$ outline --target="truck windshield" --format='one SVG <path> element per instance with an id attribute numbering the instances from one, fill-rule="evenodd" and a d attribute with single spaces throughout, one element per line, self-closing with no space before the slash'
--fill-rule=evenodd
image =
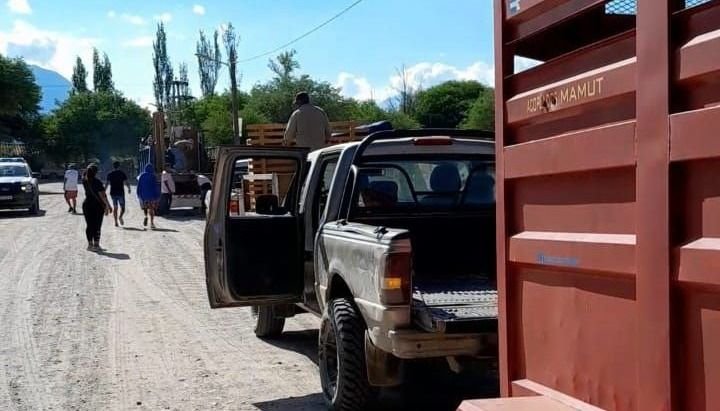
<path id="1" fill-rule="evenodd" d="M 28 171 L 26 167 L 21 165 L 0 165 L 0 177 L 29 177 Z"/>
<path id="2" fill-rule="evenodd" d="M 468 160 L 405 160 L 399 161 L 366 164 L 359 168 L 353 197 L 354 215 L 373 214 L 403 210 L 407 208 L 425 209 L 429 211 L 459 208 L 485 208 L 495 204 L 495 179 L 494 164 L 488 161 Z"/>

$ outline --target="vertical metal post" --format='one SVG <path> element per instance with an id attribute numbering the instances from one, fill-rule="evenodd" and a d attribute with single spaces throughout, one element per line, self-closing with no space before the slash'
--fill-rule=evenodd
<path id="1" fill-rule="evenodd" d="M 497 280 L 499 303 L 498 338 L 499 354 L 500 388 L 502 396 L 506 397 L 511 395 L 510 350 L 507 321 L 510 314 L 508 309 L 509 289 L 507 279 L 507 231 L 504 171 L 503 153 L 504 145 L 505 114 L 504 105 L 505 98 L 504 91 L 504 78 L 513 68 L 513 55 L 506 50 L 503 27 L 505 26 L 505 0 L 494 0 L 494 50 L 496 62 L 495 67 L 495 118 L 496 160 L 496 211 Z"/>
<path id="2" fill-rule="evenodd" d="M 231 85 L 232 112 L 233 132 L 233 140 L 234 144 L 240 144 L 239 116 L 238 111 L 237 92 L 236 69 L 236 59 L 233 55 L 229 62 L 229 66 Z"/>
<path id="3" fill-rule="evenodd" d="M 637 374 L 638 410 L 670 411 L 672 405 L 671 366 L 670 303 L 669 170 L 670 58 L 671 54 L 670 21 L 672 0 L 638 0 L 637 27 L 637 89 L 636 100 L 637 122 L 636 136 L 637 140 L 636 196 L 637 236 L 636 258 L 637 270 L 636 284 L 637 318 Z"/>

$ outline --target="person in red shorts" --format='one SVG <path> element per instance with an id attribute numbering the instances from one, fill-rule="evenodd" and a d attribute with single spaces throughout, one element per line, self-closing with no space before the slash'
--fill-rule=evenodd
<path id="1" fill-rule="evenodd" d="M 64 186 L 65 200 L 69 207 L 68 212 L 76 214 L 76 204 L 77 200 L 79 175 L 74 165 L 69 165 L 65 173 L 64 178 Z"/>

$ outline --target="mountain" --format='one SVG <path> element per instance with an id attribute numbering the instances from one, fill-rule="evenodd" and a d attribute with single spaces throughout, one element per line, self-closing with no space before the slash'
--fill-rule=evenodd
<path id="1" fill-rule="evenodd" d="M 56 107 L 56 101 L 63 102 L 68 96 L 69 91 L 72 89 L 72 83 L 57 72 L 39 67 L 34 65 L 29 66 L 35 77 L 36 81 L 42 92 L 42 98 L 40 104 L 40 109 L 41 113 L 47 113 Z"/>

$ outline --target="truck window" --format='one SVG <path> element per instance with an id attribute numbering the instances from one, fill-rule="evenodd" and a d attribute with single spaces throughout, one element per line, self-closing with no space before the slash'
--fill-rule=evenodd
<path id="1" fill-rule="evenodd" d="M 230 217 L 249 217 L 261 215 L 286 215 L 292 207 L 286 207 L 291 186 L 295 183 L 298 166 L 297 161 L 290 159 L 254 159 L 238 159 L 232 174 L 231 188 L 228 199 L 229 203 L 228 211 Z"/>
<path id="2" fill-rule="evenodd" d="M 320 219 L 324 212 L 326 207 L 331 184 L 338 162 L 338 156 L 331 157 L 323 162 L 320 177 L 321 175 L 321 180 L 318 189 L 317 199 L 314 216 L 315 216 L 313 223 L 315 230 L 319 223 Z"/>
<path id="3" fill-rule="evenodd" d="M 372 214 L 405 210 L 411 208 L 430 211 L 457 208 L 474 208 L 495 205 L 495 191 L 494 164 L 486 161 L 468 160 L 429 161 L 425 160 L 404 160 L 387 163 L 370 163 L 359 169 L 353 205 L 355 215 Z"/>

